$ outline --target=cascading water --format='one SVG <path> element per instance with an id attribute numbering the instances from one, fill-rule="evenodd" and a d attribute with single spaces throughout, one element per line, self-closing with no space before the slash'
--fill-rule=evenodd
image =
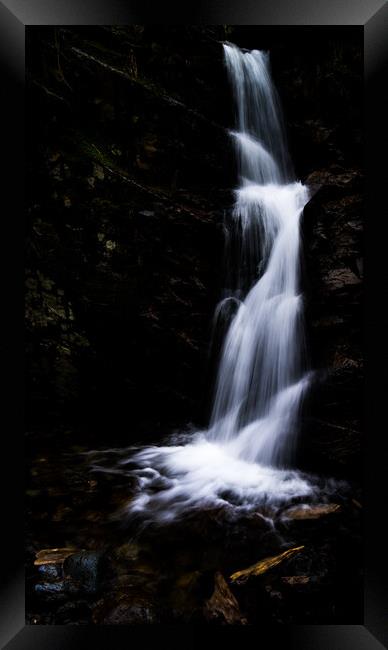
<path id="1" fill-rule="evenodd" d="M 237 130 L 230 133 L 236 149 L 239 170 L 239 183 L 228 229 L 229 249 L 233 250 L 233 257 L 228 260 L 230 286 L 217 310 L 219 314 L 231 298 L 237 308 L 227 331 L 222 349 L 209 430 L 175 438 L 165 446 L 152 446 L 137 450 L 127 459 L 119 461 L 121 469 L 137 479 L 137 489 L 129 507 L 130 514 L 139 513 L 151 520 L 168 521 L 194 508 L 222 506 L 238 513 L 256 509 L 263 503 L 274 507 L 295 497 L 311 497 L 315 490 L 310 479 L 295 470 L 285 469 L 293 449 L 301 402 L 310 380 L 303 366 L 303 303 L 300 291 L 300 246 L 299 223 L 303 208 L 309 198 L 308 189 L 295 180 L 289 156 L 278 98 L 270 76 L 268 54 L 261 51 L 243 51 L 231 44 L 224 44 L 224 56 L 237 107 Z"/>
<path id="2" fill-rule="evenodd" d="M 238 132 L 231 132 L 238 156 L 240 186 L 237 192 L 232 218 L 232 229 L 239 238 L 240 247 L 231 267 L 237 271 L 230 297 L 242 299 L 245 287 L 249 290 L 241 302 L 227 333 L 222 352 L 209 435 L 211 439 L 229 443 L 237 457 L 274 466 L 282 464 L 290 454 L 292 436 L 297 424 L 297 416 L 301 399 L 308 383 L 307 375 L 303 375 L 303 347 L 302 298 L 299 292 L 299 218 L 308 199 L 308 189 L 294 180 L 288 153 L 278 100 L 269 73 L 267 53 L 259 51 L 244 52 L 233 46 L 224 44 L 226 63 L 236 99 Z M 259 279 L 259 263 L 263 269 Z"/>

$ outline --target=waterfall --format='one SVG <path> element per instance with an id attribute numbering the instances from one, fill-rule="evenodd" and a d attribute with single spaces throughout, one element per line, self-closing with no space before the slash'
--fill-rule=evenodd
<path id="1" fill-rule="evenodd" d="M 239 178 L 227 231 L 230 254 L 225 295 L 215 312 L 231 314 L 231 304 L 235 307 L 221 350 L 211 419 L 207 430 L 176 435 L 163 444 L 132 450 L 129 458 L 119 461 L 120 469 L 137 482 L 127 513 L 140 515 L 149 520 L 167 522 L 194 509 L 221 506 L 232 513 L 248 512 L 261 507 L 276 507 L 291 500 L 312 497 L 316 490 L 312 478 L 288 467 L 295 441 L 302 399 L 309 383 L 309 375 L 304 367 L 303 302 L 300 290 L 300 217 L 309 196 L 307 188 L 295 179 L 288 151 L 279 100 L 271 79 L 268 54 L 259 50 L 244 51 L 231 44 L 224 44 L 224 56 L 236 107 L 236 130 L 230 132 L 236 154 Z"/>
<path id="2" fill-rule="evenodd" d="M 270 77 L 268 53 L 260 51 L 243 51 L 232 45 L 224 44 L 225 59 L 235 98 L 238 130 L 231 133 L 237 156 L 239 171 L 239 186 L 236 192 L 229 237 L 238 241 L 238 245 L 232 246 L 236 256 L 228 261 L 232 289 L 227 297 L 240 299 L 239 306 L 226 335 L 221 355 L 209 437 L 220 442 L 233 441 L 233 449 L 236 456 L 268 465 L 282 465 L 289 458 L 297 425 L 299 406 L 309 380 L 303 369 L 303 304 L 299 283 L 299 251 L 300 245 L 299 220 L 308 198 L 308 189 L 294 179 L 277 94 Z"/>

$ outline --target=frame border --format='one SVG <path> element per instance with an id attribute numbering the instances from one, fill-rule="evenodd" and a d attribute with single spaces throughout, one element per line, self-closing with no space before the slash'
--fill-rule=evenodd
<path id="1" fill-rule="evenodd" d="M 301 650 L 344 650 L 348 648 L 359 650 L 388 648 L 388 624 L 384 574 L 385 544 L 380 525 L 387 500 L 387 488 L 382 484 L 387 472 L 384 455 L 380 451 L 382 443 L 381 426 L 388 382 L 382 382 L 377 372 L 381 365 L 387 379 L 388 355 L 382 343 L 388 325 L 382 298 L 386 280 L 379 265 L 387 258 L 386 239 L 383 234 L 386 178 L 384 165 L 379 164 L 376 154 L 379 150 L 387 151 L 386 103 L 383 99 L 388 73 L 388 3 L 384 0 L 288 0 L 240 0 L 238 4 L 228 0 L 221 5 L 218 0 L 191 2 L 171 10 L 153 0 L 134 0 L 130 7 L 127 0 L 82 0 L 49 0 L 0 0 L 0 62 L 8 90 L 4 95 L 6 178 L 3 191 L 8 205 L 5 222 L 8 259 L 0 256 L 4 267 L 3 278 L 17 278 L 23 296 L 23 257 L 17 230 L 23 213 L 24 75 L 24 53 L 25 27 L 35 25 L 82 25 L 147 23 L 150 15 L 153 23 L 285 25 L 357 25 L 364 30 L 366 167 L 367 172 L 365 236 L 366 282 L 367 289 L 364 306 L 366 377 L 364 430 L 368 436 L 365 459 L 365 555 L 365 625 L 305 625 L 267 626 L 259 630 L 271 639 L 271 645 Z M 0 646 L 13 650 L 37 647 L 42 649 L 84 647 L 91 641 L 95 646 L 121 648 L 128 639 L 128 627 L 25 626 L 24 598 L 23 535 L 24 526 L 17 511 L 24 502 L 22 472 L 21 468 L 23 424 L 20 414 L 23 401 L 23 353 L 20 337 L 15 341 L 15 323 L 6 322 L 4 341 L 8 393 L 3 407 L 12 425 L 11 431 L 6 430 L 4 458 L 9 474 L 2 472 L 1 478 L 7 477 L 3 489 L 3 521 L 7 524 L 2 536 L 5 543 L 1 562 L 0 603 Z M 16 317 L 16 325 L 23 324 L 22 306 L 8 280 L 4 284 L 5 300 Z M 228 640 L 250 634 L 250 628 L 228 628 L 216 629 L 218 642 L 226 633 Z M 143 626 L 142 633 L 143 644 L 159 635 L 159 626 Z M 193 644 L 201 636 L 200 629 L 186 625 L 182 631 Z M 171 643 L 181 631 L 179 626 L 164 626 Z M 206 628 L 206 636 L 209 640 L 214 629 Z"/>

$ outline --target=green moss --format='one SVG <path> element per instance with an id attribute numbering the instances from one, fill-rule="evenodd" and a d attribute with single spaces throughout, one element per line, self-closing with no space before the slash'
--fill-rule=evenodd
<path id="1" fill-rule="evenodd" d="M 85 155 L 93 161 L 93 162 L 98 163 L 104 167 L 116 168 L 116 164 L 113 157 L 110 156 L 108 152 L 101 147 L 101 145 L 98 146 L 92 142 L 89 141 L 80 134 L 79 135 L 78 140 L 78 144 L 81 151 Z"/>

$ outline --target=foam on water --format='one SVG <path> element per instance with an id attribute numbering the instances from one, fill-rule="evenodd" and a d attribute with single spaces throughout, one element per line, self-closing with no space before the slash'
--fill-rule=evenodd
<path id="1" fill-rule="evenodd" d="M 296 471 L 274 468 L 240 458 L 235 452 L 233 443 L 223 444 L 209 441 L 205 434 L 199 434 L 193 443 L 175 446 L 157 447 L 149 447 L 138 452 L 133 459 L 139 467 L 138 475 L 142 487 L 129 506 L 133 514 L 142 513 L 162 521 L 168 521 L 194 508 L 209 508 L 222 506 L 243 512 L 249 512 L 261 505 L 276 506 L 297 497 L 311 497 L 314 492 L 313 486 Z M 150 467 L 155 474 L 146 474 Z M 164 479 L 164 484 L 160 485 L 160 478 Z"/>

